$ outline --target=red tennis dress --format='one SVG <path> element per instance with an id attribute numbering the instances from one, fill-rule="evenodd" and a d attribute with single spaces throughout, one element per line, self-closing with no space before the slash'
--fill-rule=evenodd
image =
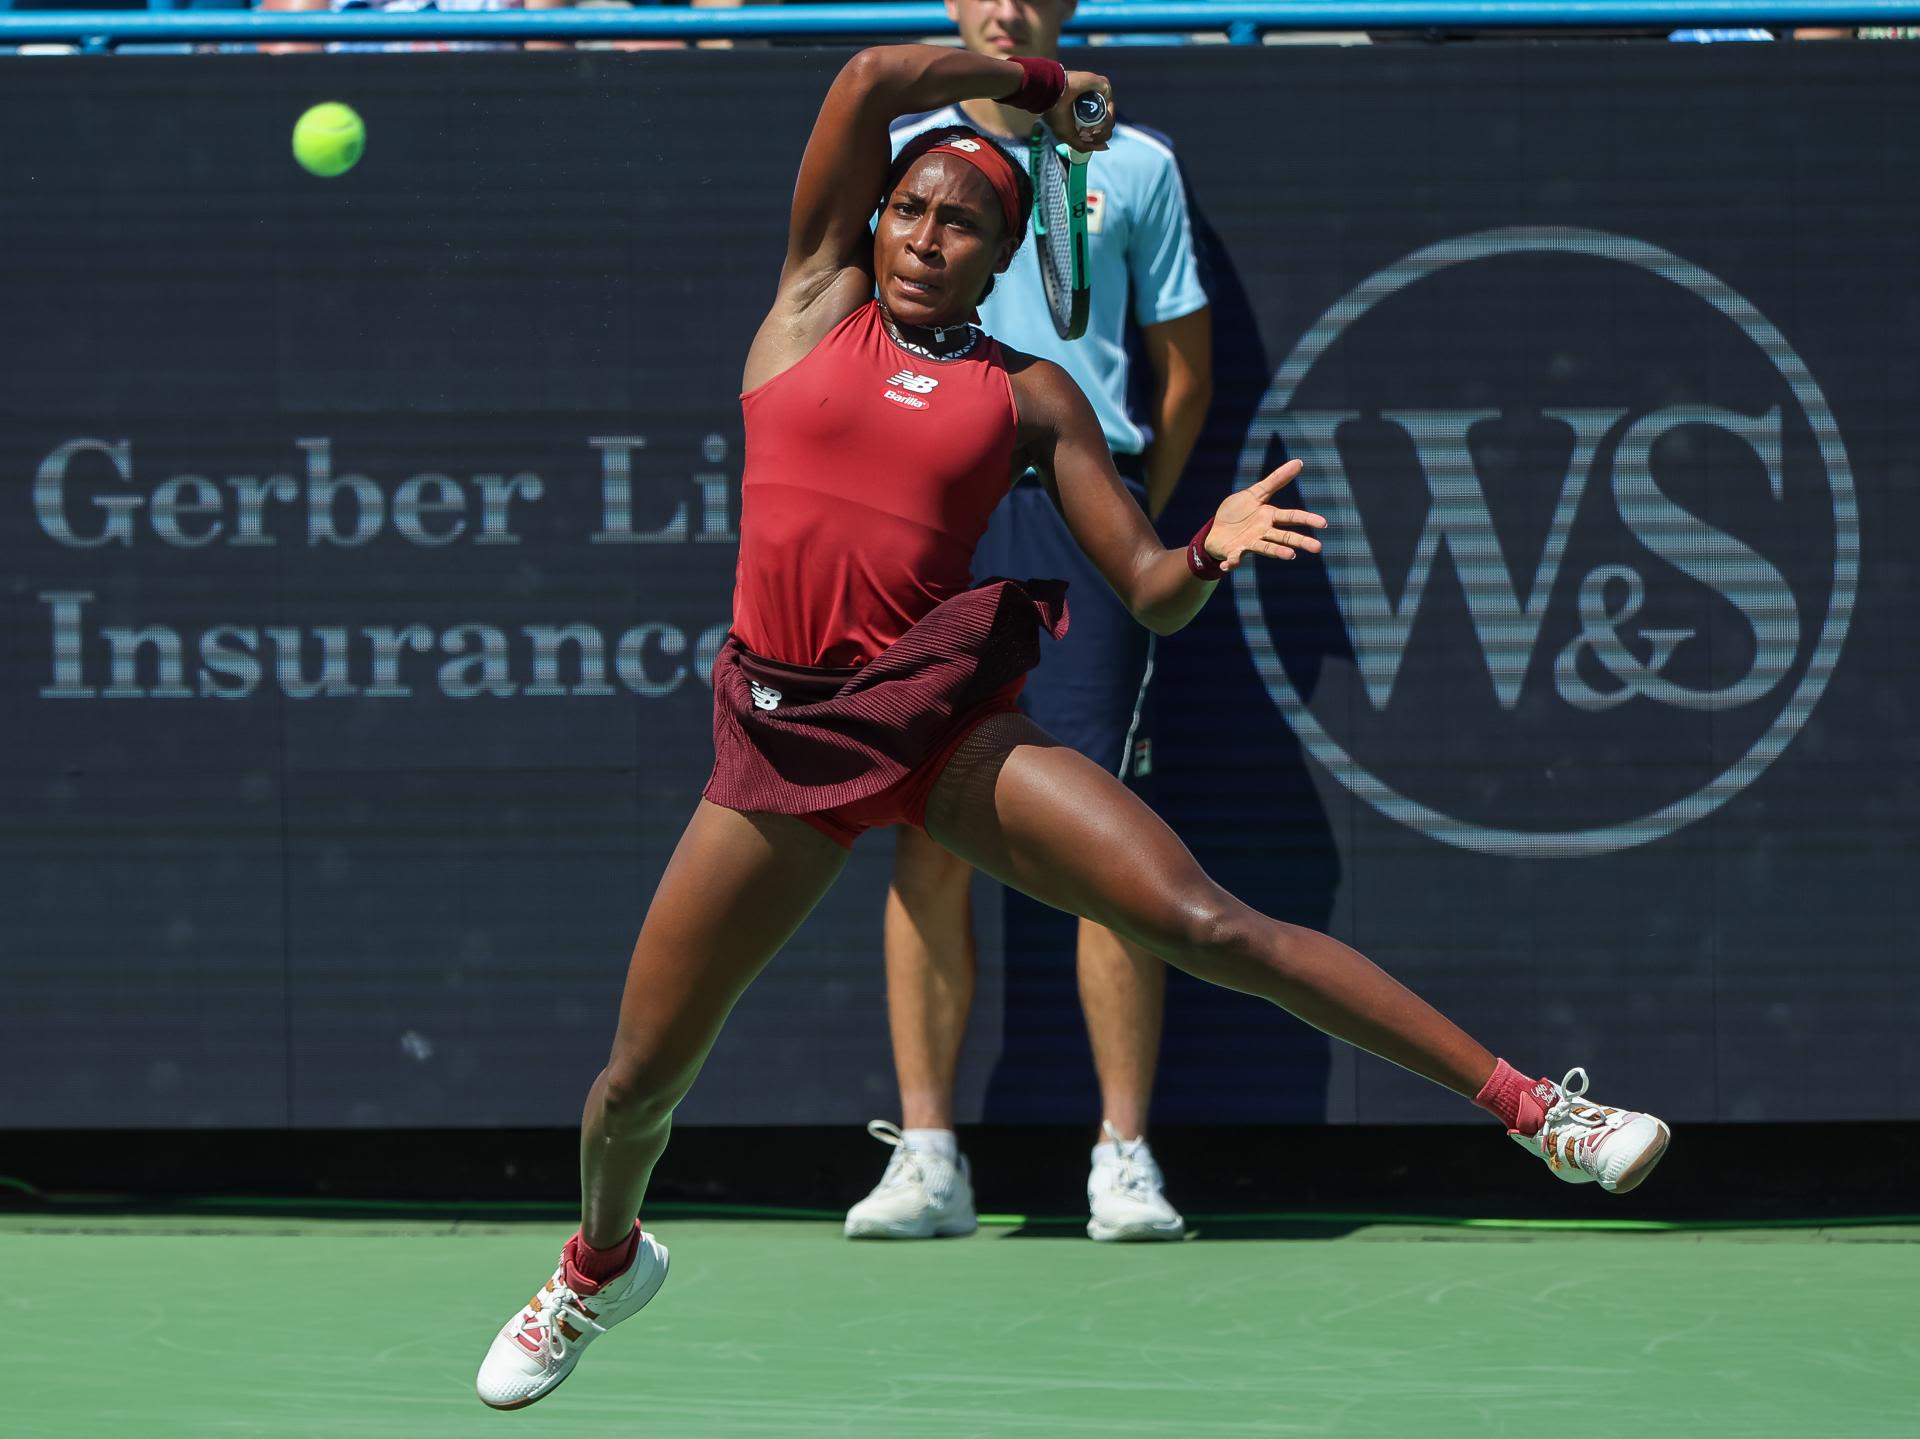
<path id="1" fill-rule="evenodd" d="M 746 435 L 741 529 L 732 632 L 714 667 L 716 767 L 705 797 L 730 809 L 795 814 L 844 845 L 877 824 L 923 823 L 926 797 L 953 752 L 980 720 L 1008 711 L 1037 658 L 1039 633 L 1065 634 L 1064 583 L 996 581 L 971 588 L 971 556 L 1009 482 L 1018 415 L 1000 348 L 988 337 L 960 360 L 933 361 L 901 348 L 872 301 L 843 320 L 799 363 L 742 397 Z"/>

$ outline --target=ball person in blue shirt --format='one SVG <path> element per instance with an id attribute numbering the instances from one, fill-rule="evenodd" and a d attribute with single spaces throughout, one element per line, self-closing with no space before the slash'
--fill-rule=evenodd
<path id="1" fill-rule="evenodd" d="M 1157 519 L 1177 485 L 1211 400 L 1211 322 L 1192 245 L 1186 196 L 1170 142 L 1121 116 L 1108 150 L 1094 155 L 1088 178 L 1091 315 L 1082 339 L 1062 342 L 1052 326 L 1030 237 L 980 308 L 985 329 L 1007 345 L 1062 364 L 1095 406 L 1119 472 L 1149 516 Z M 877 1121 L 869 1129 L 895 1149 L 880 1185 L 846 1217 L 849 1237 L 917 1238 L 969 1233 L 977 1226 L 969 1176 L 953 1132 L 956 1067 L 973 995 L 976 963 L 969 903 L 971 869 L 918 830 L 900 827 L 884 927 L 890 1025 L 903 1114 L 902 1129 Z M 1146 702 L 1155 638 L 1133 619 L 1076 546 L 1046 490 L 1030 475 L 1001 503 L 975 555 L 974 576 L 1058 576 L 1071 581 L 1071 629 L 1029 679 L 1021 704 L 1051 734 L 1139 788 L 1152 772 Z M 1101 926 L 1082 920 L 1077 943 L 1078 980 L 1104 1109 L 1089 1178 L 1090 1236 L 1096 1239 L 1178 1239 L 1184 1231 L 1144 1138 L 1162 1027 L 1166 970 L 1160 960 Z M 1061 30 L 1076 0 L 946 0 L 966 48 L 984 55 L 1056 58 Z M 894 149 L 929 128 L 963 122 L 1000 141 L 1024 168 L 1032 116 L 987 99 L 896 121 Z M 1128 322 L 1136 323 L 1152 373 L 1146 414 L 1129 413 Z"/>

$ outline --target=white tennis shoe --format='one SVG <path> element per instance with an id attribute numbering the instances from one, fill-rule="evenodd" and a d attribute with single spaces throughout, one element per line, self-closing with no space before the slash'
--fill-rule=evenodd
<path id="1" fill-rule="evenodd" d="M 847 1213 L 843 1231 L 847 1238 L 906 1239 L 967 1236 L 978 1230 L 968 1163 L 962 1154 L 954 1162 L 935 1152 L 909 1147 L 900 1128 L 886 1121 L 874 1120 L 867 1125 L 869 1134 L 894 1148 L 879 1184 Z"/>
<path id="2" fill-rule="evenodd" d="M 565 1257 L 542 1288 L 498 1333 L 484 1358 L 476 1382 L 477 1395 L 486 1405 L 503 1410 L 521 1409 L 545 1397 L 571 1373 L 589 1343 L 644 1307 L 660 1289 L 668 1271 L 669 1251 L 650 1234 L 642 1233 L 630 1268 L 588 1296 L 569 1286 Z"/>
<path id="3" fill-rule="evenodd" d="M 1107 1141 L 1094 1147 L 1087 1189 L 1090 1212 L 1087 1234 L 1096 1241 L 1148 1241 L 1180 1239 L 1185 1233 L 1184 1219 L 1163 1196 L 1164 1177 L 1143 1137 L 1124 1141 L 1110 1122 L 1102 1121 Z"/>
<path id="4" fill-rule="evenodd" d="M 1577 1067 L 1567 1073 L 1558 1087 L 1542 1080 L 1532 1092 L 1548 1108 L 1539 1129 L 1530 1135 L 1511 1129 L 1508 1134 L 1523 1147 L 1542 1158 L 1559 1178 L 1570 1183 L 1599 1182 L 1604 1190 L 1624 1194 L 1639 1185 L 1661 1159 L 1671 1138 L 1667 1124 L 1652 1115 L 1602 1106 L 1583 1100 L 1589 1082 L 1585 1069 Z"/>

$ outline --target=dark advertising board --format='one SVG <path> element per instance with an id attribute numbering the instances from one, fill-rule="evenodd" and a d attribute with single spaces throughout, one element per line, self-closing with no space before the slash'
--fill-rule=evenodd
<path id="1" fill-rule="evenodd" d="M 607 1047 L 627 946 L 710 765 L 708 666 L 727 625 L 739 527 L 739 365 L 774 284 L 798 150 L 838 54 L 775 50 L 634 55 L 137 59 L 4 63 L 0 157 L 0 1126 L 567 1125 Z M 1153 754 L 1159 809 L 1222 882 L 1278 917 L 1329 929 L 1383 962 L 1519 1064 L 1592 1070 L 1596 1092 L 1688 1119 L 1920 1118 L 1915 618 L 1920 289 L 1912 269 L 1920 55 L 1900 46 L 1489 46 L 1111 52 L 1125 111 L 1173 136 L 1191 187 L 1216 317 L 1217 406 L 1165 530 L 1182 539 L 1225 492 L 1290 453 L 1307 461 L 1301 497 L 1334 520 L 1325 559 L 1241 571 L 1159 656 Z M 891 843 L 879 834 L 739 1009 L 682 1114 L 686 1123 L 849 1123 L 894 1111 L 878 941 Z M 1462 1119 L 1461 1104 L 1251 1001 L 1175 979 L 1157 1114 L 1184 1121 Z M 981 991 L 961 1080 L 962 1119 L 1092 1122 L 1094 1093 L 1065 923 L 980 886 Z M 348 99 L 369 122 L 366 160 L 332 182 L 296 170 L 286 150 L 292 118 L 320 99 Z"/>

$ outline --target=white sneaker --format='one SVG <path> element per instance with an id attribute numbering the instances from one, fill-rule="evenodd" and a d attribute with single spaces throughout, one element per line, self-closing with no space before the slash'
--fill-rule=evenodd
<path id="1" fill-rule="evenodd" d="M 1586 1071 L 1578 1066 L 1567 1073 L 1558 1087 L 1542 1082 L 1533 1090 L 1537 1099 L 1550 1105 L 1538 1131 L 1530 1135 L 1511 1129 L 1510 1137 L 1546 1162 L 1562 1180 L 1572 1183 L 1599 1182 L 1605 1191 L 1627 1193 L 1643 1181 L 1663 1155 L 1671 1138 L 1667 1124 L 1652 1115 L 1581 1102 L 1589 1083 Z"/>
<path id="2" fill-rule="evenodd" d="M 847 1238 L 905 1239 L 972 1235 L 978 1228 L 967 1161 L 963 1155 L 953 1162 L 934 1152 L 909 1147 L 899 1127 L 877 1119 L 866 1126 L 872 1136 L 893 1147 L 893 1153 L 877 1187 L 848 1211 L 843 1229 Z"/>
<path id="3" fill-rule="evenodd" d="M 523 1408 L 546 1396 L 571 1373 L 588 1343 L 645 1306 L 659 1290 L 668 1271 L 669 1253 L 651 1234 L 642 1233 L 632 1266 L 591 1295 L 580 1294 L 568 1285 L 565 1259 L 538 1293 L 498 1332 L 483 1361 L 475 1384 L 479 1398 L 488 1405 L 502 1411 Z"/>
<path id="4" fill-rule="evenodd" d="M 1184 1220 L 1163 1195 L 1164 1178 L 1144 1138 L 1124 1141 L 1110 1122 L 1102 1121 L 1108 1141 L 1094 1147 L 1087 1190 L 1091 1215 L 1086 1232 L 1095 1241 L 1131 1241 L 1176 1240 L 1185 1234 Z"/>

